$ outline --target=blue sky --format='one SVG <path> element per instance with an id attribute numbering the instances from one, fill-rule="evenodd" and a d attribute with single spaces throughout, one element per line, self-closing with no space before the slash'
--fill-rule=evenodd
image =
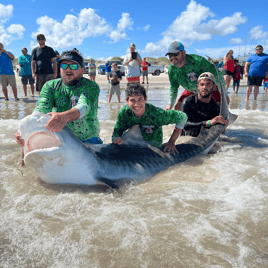
<path id="1" fill-rule="evenodd" d="M 259 0 L 255 3 L 251 1 L 201 1 L 195 0 L 158 1 L 87 1 L 81 0 L 77 1 L 61 0 L 14 0 L 0 1 L 0 40 L 8 51 L 10 51 L 18 58 L 21 54 L 21 48 L 26 46 L 30 52 L 37 44 L 35 38 L 37 33 L 44 33 L 47 40 L 46 44 L 61 52 L 76 47 L 83 54 L 84 58 L 105 59 L 116 56 L 122 56 L 126 54 L 130 43 L 134 42 L 142 57 L 157 57 L 164 56 L 170 43 L 175 40 L 182 42 L 188 54 L 208 55 L 212 57 L 224 56 L 228 49 L 234 49 L 234 56 L 243 55 L 252 52 L 257 44 L 263 45 L 268 53 L 268 27 L 267 0 Z"/>

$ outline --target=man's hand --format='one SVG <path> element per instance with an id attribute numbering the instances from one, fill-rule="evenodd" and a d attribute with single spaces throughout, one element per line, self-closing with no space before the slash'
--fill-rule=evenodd
<path id="1" fill-rule="evenodd" d="M 48 122 L 46 126 L 48 130 L 55 132 L 60 132 L 62 128 L 64 128 L 66 125 L 68 121 L 67 118 L 67 116 L 61 113 L 53 112 L 51 112 L 47 114 L 51 116 L 51 118 Z"/>
<path id="2" fill-rule="evenodd" d="M 230 119 L 226 120 L 221 116 L 218 116 L 214 117 L 214 118 L 210 120 L 211 124 L 211 126 L 217 124 L 217 123 L 224 124 L 227 126 L 228 126 L 229 120 Z"/>
<path id="3" fill-rule="evenodd" d="M 36 75 L 37 74 L 33 73 L 32 76 L 32 77 L 35 81 L 36 78 Z"/>
<path id="4" fill-rule="evenodd" d="M 163 152 L 171 154 L 179 154 L 179 153 L 176 148 L 175 145 L 176 144 L 172 142 L 169 142 L 162 144 L 161 147 L 163 150 Z"/>
<path id="5" fill-rule="evenodd" d="M 15 134 L 15 139 L 18 144 L 22 147 L 24 146 L 24 141 L 25 140 L 21 139 L 21 135 L 18 133 Z"/>
<path id="6" fill-rule="evenodd" d="M 57 73 L 53 73 L 53 78 L 56 79 L 57 77 Z"/>
<path id="7" fill-rule="evenodd" d="M 119 137 L 112 142 L 115 144 L 121 145 L 122 144 L 122 140 L 121 137 Z"/>
<path id="8" fill-rule="evenodd" d="M 245 72 L 244 75 L 246 77 L 248 77 L 249 73 L 248 75 L 248 72 Z"/>
<path id="9" fill-rule="evenodd" d="M 171 110 L 171 108 L 172 108 L 170 104 L 166 107 L 165 111 L 166 110 Z"/>

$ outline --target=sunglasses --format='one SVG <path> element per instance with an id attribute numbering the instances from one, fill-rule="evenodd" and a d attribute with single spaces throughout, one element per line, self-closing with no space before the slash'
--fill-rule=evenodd
<path id="1" fill-rule="evenodd" d="M 39 41 L 44 41 L 46 39 L 41 39 L 43 38 L 39 39 L 37 40 Z"/>
<path id="2" fill-rule="evenodd" d="M 61 64 L 60 66 L 63 70 L 67 70 L 68 66 L 71 70 L 76 70 L 80 67 L 79 66 L 78 64 Z"/>
<path id="3" fill-rule="evenodd" d="M 263 48 L 257 48 L 254 50 L 259 51 L 263 50 L 261 49 Z"/>

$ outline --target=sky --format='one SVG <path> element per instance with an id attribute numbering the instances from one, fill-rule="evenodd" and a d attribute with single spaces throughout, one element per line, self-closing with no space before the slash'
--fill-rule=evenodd
<path id="1" fill-rule="evenodd" d="M 128 53 L 130 43 L 136 43 L 136 49 L 142 57 L 164 57 L 171 42 L 178 41 L 184 45 L 187 54 L 197 54 L 203 56 L 208 55 L 213 58 L 224 56 L 229 49 L 233 49 L 235 58 L 253 52 L 256 45 L 260 44 L 264 46 L 264 52 L 268 52 L 268 27 L 267 0 L 258 0 L 256 3 L 248 0 L 240 1 L 227 0 L 223 1 L 176 0 L 172 1 L 155 0 L 143 1 L 138 0 L 132 1 L 89 1 L 79 0 L 75 1 L 65 0 L 10 0 L 6 1 L 0 0 L 0 42 L 4 44 L 5 48 L 17 57 L 21 56 L 21 47 L 27 47 L 30 55 L 32 49 L 37 46 L 36 35 L 42 32 L 46 37 L 46 44 L 61 53 L 66 50 L 76 48 L 83 54 L 84 58 L 92 58 L 96 60 L 105 60 L 117 56 L 122 57 Z"/>

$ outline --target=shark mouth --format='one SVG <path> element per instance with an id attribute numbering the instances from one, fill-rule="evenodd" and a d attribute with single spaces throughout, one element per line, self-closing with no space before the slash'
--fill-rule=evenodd
<path id="1" fill-rule="evenodd" d="M 50 131 L 38 131 L 40 132 L 36 132 L 29 137 L 26 143 L 25 153 L 28 153 L 32 151 L 50 148 L 54 147 L 58 147 L 61 145 L 61 141 Z"/>

